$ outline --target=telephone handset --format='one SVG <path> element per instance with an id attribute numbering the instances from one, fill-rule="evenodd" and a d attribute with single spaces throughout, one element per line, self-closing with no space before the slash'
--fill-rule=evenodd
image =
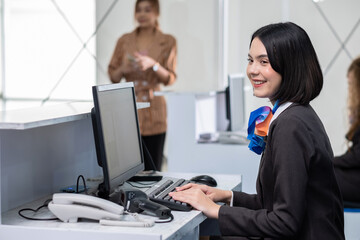
<path id="1" fill-rule="evenodd" d="M 48 207 L 58 218 L 64 222 L 77 222 L 78 218 L 86 218 L 95 220 L 106 219 L 116 220 L 120 220 L 124 210 L 122 206 L 107 200 L 92 196 L 88 195 L 77 194 L 71 193 L 54 193 L 52 201 L 48 205 Z"/>
<path id="2" fill-rule="evenodd" d="M 153 226 L 155 222 L 151 220 L 142 220 L 137 217 L 138 222 L 119 221 L 121 220 L 124 209 L 121 205 L 115 203 L 104 199 L 88 195 L 77 194 L 71 193 L 54 193 L 52 201 L 48 205 L 49 210 L 57 217 L 64 222 L 77 222 L 79 218 L 85 218 L 89 219 L 98 220 L 100 224 L 105 225 L 125 226 L 140 227 L 149 227 Z"/>

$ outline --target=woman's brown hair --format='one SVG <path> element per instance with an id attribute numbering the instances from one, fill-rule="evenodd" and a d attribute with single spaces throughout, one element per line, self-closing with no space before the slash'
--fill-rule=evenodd
<path id="1" fill-rule="evenodd" d="M 160 16 L 160 7 L 159 0 L 137 0 L 135 6 L 135 14 L 136 12 L 136 11 L 140 2 L 142 2 L 146 1 L 150 3 L 153 9 L 153 10 L 157 16 Z M 156 23 L 155 24 L 157 29 L 159 26 L 159 24 L 157 20 L 156 19 Z"/>
<path id="2" fill-rule="evenodd" d="M 350 127 L 346 135 L 346 138 L 351 142 L 353 138 L 355 133 L 360 126 L 360 56 L 353 60 L 348 69 L 347 74 L 349 78 L 349 74 L 352 74 L 353 79 L 349 83 L 348 90 L 349 88 L 348 97 L 348 103 L 349 117 Z"/>

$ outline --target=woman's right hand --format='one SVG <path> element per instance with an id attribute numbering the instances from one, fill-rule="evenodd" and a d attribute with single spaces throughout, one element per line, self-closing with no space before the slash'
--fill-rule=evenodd
<path id="1" fill-rule="evenodd" d="M 213 218 L 217 219 L 219 217 L 219 213 L 220 205 L 216 204 L 215 202 L 223 201 L 229 203 L 232 195 L 231 191 L 227 191 L 218 189 L 204 185 L 190 183 L 175 189 L 177 190 L 168 194 L 175 200 L 187 203 L 194 207 L 196 209 L 203 212 L 207 217 Z"/>
<path id="2" fill-rule="evenodd" d="M 121 64 L 114 70 L 110 73 L 110 78 L 112 82 L 116 83 L 120 82 L 125 73 L 126 74 L 127 74 L 134 71 L 135 69 L 134 64 L 125 57 L 124 58 Z"/>
<path id="3" fill-rule="evenodd" d="M 119 68 L 120 70 L 123 74 L 127 74 L 131 72 L 139 70 L 139 64 L 137 63 L 138 61 L 135 57 L 129 54 L 127 54 L 124 58 L 122 62 L 122 64 Z"/>
<path id="4" fill-rule="evenodd" d="M 206 185 L 190 183 L 183 186 L 179 187 L 176 188 L 176 191 L 181 191 L 192 188 L 199 189 L 203 192 L 205 193 L 205 195 L 209 197 L 212 201 L 217 202 L 221 202 L 230 203 L 230 202 L 232 195 L 231 191 L 218 189 L 219 188 L 214 188 Z"/>

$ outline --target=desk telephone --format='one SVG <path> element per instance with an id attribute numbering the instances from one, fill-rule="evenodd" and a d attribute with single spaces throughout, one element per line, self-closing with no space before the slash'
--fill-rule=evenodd
<path id="1" fill-rule="evenodd" d="M 61 221 L 66 222 L 77 222 L 79 218 L 86 218 L 96 220 L 105 219 L 120 220 L 122 215 L 124 211 L 123 207 L 117 204 L 104 199 L 99 198 L 88 195 L 77 194 L 69 193 L 54 193 L 52 201 L 48 205 L 48 207 L 53 214 L 57 216 Z"/>
<path id="2" fill-rule="evenodd" d="M 48 205 L 49 210 L 57 217 L 64 222 L 73 223 L 78 221 L 78 218 L 83 218 L 95 220 L 99 220 L 100 225 L 122 226 L 137 227 L 152 227 L 155 223 L 155 221 L 149 219 L 145 220 L 140 219 L 136 214 L 132 214 L 137 221 L 129 222 L 131 221 L 122 221 L 122 215 L 124 212 L 124 207 L 111 201 L 88 195 L 69 193 L 54 193 L 52 201 Z"/>
<path id="3" fill-rule="evenodd" d="M 119 201 L 123 206 L 108 200 L 88 195 L 69 193 L 54 193 L 52 201 L 47 205 L 50 211 L 63 222 L 77 222 L 79 218 L 84 218 L 98 220 L 101 225 L 129 226 L 149 227 L 154 225 L 155 221 L 142 220 L 135 214 L 131 214 L 139 221 L 137 222 L 120 221 L 124 212 L 124 205 L 126 211 L 132 213 L 138 213 L 146 210 L 154 214 L 161 219 L 172 217 L 171 210 L 164 206 L 148 200 L 147 195 L 141 191 L 136 189 L 122 189 L 120 192 L 120 197 Z"/>

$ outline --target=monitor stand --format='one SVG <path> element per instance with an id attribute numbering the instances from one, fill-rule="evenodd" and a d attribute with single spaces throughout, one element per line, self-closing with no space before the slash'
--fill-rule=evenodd
<path id="1" fill-rule="evenodd" d="M 163 177 L 163 176 L 159 174 L 155 171 L 154 170 L 150 170 L 148 171 L 144 171 L 135 175 L 136 176 L 131 177 L 128 181 L 134 182 L 143 181 L 160 181 Z"/>

